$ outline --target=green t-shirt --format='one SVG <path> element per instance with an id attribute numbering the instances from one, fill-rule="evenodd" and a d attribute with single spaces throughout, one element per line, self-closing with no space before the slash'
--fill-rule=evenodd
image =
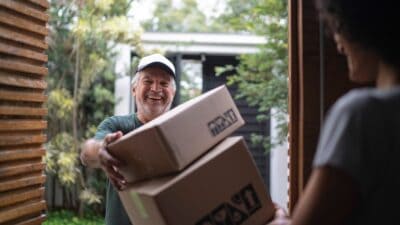
<path id="1" fill-rule="evenodd" d="M 98 126 L 97 131 L 94 138 L 98 140 L 102 140 L 107 134 L 119 131 L 121 131 L 124 135 L 129 132 L 141 126 L 142 124 L 137 118 L 136 114 L 131 114 L 124 116 L 113 116 L 106 119 Z M 121 201 L 120 200 L 117 192 L 112 184 L 108 180 L 107 184 L 106 203 L 106 212 L 105 219 L 106 225 L 131 225 L 128 215 L 126 213 Z"/>

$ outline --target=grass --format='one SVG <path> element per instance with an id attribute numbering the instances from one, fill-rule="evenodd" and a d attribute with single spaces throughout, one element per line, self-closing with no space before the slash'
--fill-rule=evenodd
<path id="1" fill-rule="evenodd" d="M 66 210 L 61 210 L 57 211 L 52 211 L 48 213 L 48 217 L 46 221 L 42 224 L 45 225 L 105 225 L 104 218 L 100 216 L 92 214 L 85 214 L 83 218 L 78 217 L 74 212 Z"/>

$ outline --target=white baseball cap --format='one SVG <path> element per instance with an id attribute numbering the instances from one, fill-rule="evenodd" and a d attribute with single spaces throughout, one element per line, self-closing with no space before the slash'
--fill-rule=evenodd
<path id="1" fill-rule="evenodd" d="M 170 74 L 175 78 L 175 68 L 172 62 L 162 55 L 160 54 L 153 54 L 144 57 L 140 60 L 137 68 L 137 72 L 141 71 L 146 68 L 151 66 L 158 67 L 164 70 Z"/>

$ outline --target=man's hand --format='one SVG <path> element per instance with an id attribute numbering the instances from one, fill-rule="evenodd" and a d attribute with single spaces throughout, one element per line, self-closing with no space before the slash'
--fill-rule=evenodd
<path id="1" fill-rule="evenodd" d="M 283 208 L 280 208 L 280 207 L 276 205 L 275 208 L 275 214 L 273 220 L 268 223 L 267 225 L 290 225 L 291 223 L 291 221 L 288 215 Z"/>
<path id="2" fill-rule="evenodd" d="M 105 136 L 102 146 L 100 147 L 99 154 L 99 158 L 101 167 L 105 172 L 107 176 L 110 180 L 113 185 L 119 190 L 125 189 L 126 181 L 123 176 L 119 173 L 119 169 L 118 168 L 124 164 L 120 161 L 115 158 L 111 155 L 109 153 L 107 149 L 107 145 L 115 141 L 121 137 L 123 136 L 122 132 L 118 131 L 119 132 L 112 133 Z"/>
<path id="3" fill-rule="evenodd" d="M 92 138 L 87 140 L 82 144 L 81 149 L 80 158 L 83 165 L 92 168 L 99 168 L 101 167 L 99 157 L 99 150 L 103 142 Z"/>

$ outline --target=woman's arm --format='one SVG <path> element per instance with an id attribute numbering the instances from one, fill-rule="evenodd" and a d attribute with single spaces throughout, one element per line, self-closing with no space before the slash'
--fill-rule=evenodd
<path id="1" fill-rule="evenodd" d="M 314 169 L 308 182 L 304 192 L 296 206 L 291 220 L 285 219 L 285 215 L 279 214 L 277 212 L 275 219 L 267 225 L 322 225 L 334 225 L 345 224 L 348 217 L 357 205 L 359 200 L 359 194 L 356 186 L 352 178 L 348 175 L 340 170 L 327 166 Z"/>

